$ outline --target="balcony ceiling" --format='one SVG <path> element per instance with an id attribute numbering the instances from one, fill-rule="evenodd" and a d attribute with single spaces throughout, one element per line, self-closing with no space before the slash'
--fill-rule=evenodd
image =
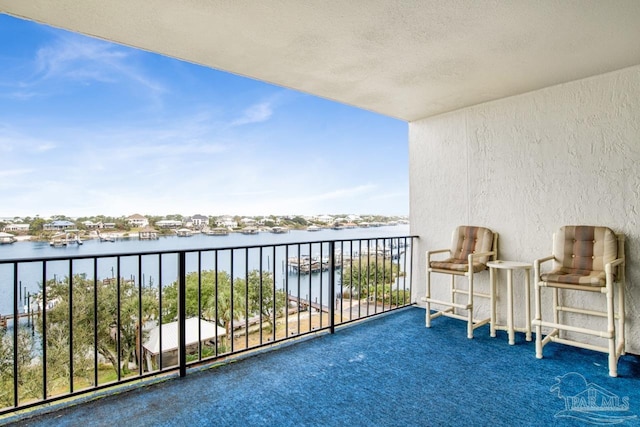
<path id="1" fill-rule="evenodd" d="M 545 0 L 531 1 L 431 0 L 409 1 L 373 0 L 321 1 L 279 0 L 264 1 L 246 0 L 107 0 L 0 0 L 0 10 L 16 16 L 181 59 L 323 97 L 407 121 L 411 121 L 483 102 L 640 64 L 640 0 Z"/>

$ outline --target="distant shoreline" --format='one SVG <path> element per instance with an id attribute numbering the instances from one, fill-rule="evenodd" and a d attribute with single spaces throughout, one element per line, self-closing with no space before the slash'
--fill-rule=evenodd
<path id="1" fill-rule="evenodd" d="M 131 239 L 129 238 L 138 239 L 138 229 L 134 229 L 130 231 L 111 231 L 104 233 L 117 239 Z M 15 241 L 14 243 L 23 242 L 42 242 L 46 243 L 50 241 L 51 236 L 44 238 L 32 235 L 14 235 Z M 81 239 L 85 241 L 90 240 L 95 240 L 100 238 L 100 235 L 93 230 L 91 230 L 85 234 L 81 234 Z M 177 236 L 175 233 L 159 233 L 159 237 L 168 237 Z M 229 230 L 229 234 L 242 234 L 242 229 L 238 229 L 236 230 Z M 306 228 L 292 228 L 288 231 L 310 231 Z M 196 230 L 191 230 L 191 234 L 202 234 L 202 231 Z M 259 233 L 271 233 L 271 230 L 259 230 Z M 331 227 L 322 227 L 321 230 L 327 230 L 332 229 Z M 377 227 L 355 227 L 358 228 L 378 228 Z M 402 224 L 393 224 L 397 226 Z"/>

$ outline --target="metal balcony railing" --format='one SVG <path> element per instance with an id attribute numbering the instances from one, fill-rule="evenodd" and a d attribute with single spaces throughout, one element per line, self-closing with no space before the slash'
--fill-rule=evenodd
<path id="1" fill-rule="evenodd" d="M 332 240 L 252 246 L 80 256 L 0 260 L 0 289 L 12 289 L 13 313 L 0 313 L 0 415 L 6 413 L 174 371 L 185 377 L 188 367 L 217 360 L 321 331 L 334 332 L 337 326 L 411 305 L 414 235 L 348 240 Z M 24 283 L 38 284 L 39 292 L 22 295 Z"/>

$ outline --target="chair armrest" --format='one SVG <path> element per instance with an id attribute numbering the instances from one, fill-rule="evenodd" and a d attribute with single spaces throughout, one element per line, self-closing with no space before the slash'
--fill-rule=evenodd
<path id="1" fill-rule="evenodd" d="M 473 253 L 468 255 L 468 273 L 469 275 L 473 274 L 473 262 L 474 258 L 487 257 L 496 255 L 496 251 L 491 251 L 487 252 L 483 252 Z"/>
<path id="2" fill-rule="evenodd" d="M 625 260 L 624 256 L 623 258 L 619 258 L 605 265 L 605 272 L 606 274 L 610 274 L 612 272 L 612 268 L 615 267 L 620 266 L 618 265 L 624 264 Z"/>
<path id="3" fill-rule="evenodd" d="M 542 258 L 536 259 L 534 262 L 534 266 L 540 267 L 539 266 L 542 264 L 549 261 L 554 259 L 554 257 L 553 255 L 549 255 L 549 256 Z"/>
<path id="4" fill-rule="evenodd" d="M 540 265 L 544 263 L 552 260 L 555 258 L 552 254 L 548 256 L 543 258 L 536 259 L 534 262 L 534 277 L 536 281 L 540 281 L 541 280 L 540 273 Z"/>
<path id="5" fill-rule="evenodd" d="M 443 249 L 427 251 L 426 253 L 427 259 L 427 263 L 429 263 L 432 255 L 442 253 L 449 253 L 449 255 L 451 254 L 451 250 L 447 248 L 448 249 Z"/>
<path id="6" fill-rule="evenodd" d="M 468 255 L 468 262 L 471 263 L 474 258 L 478 258 L 488 256 L 496 255 L 496 251 L 490 251 L 488 252 L 483 252 L 473 253 Z"/>

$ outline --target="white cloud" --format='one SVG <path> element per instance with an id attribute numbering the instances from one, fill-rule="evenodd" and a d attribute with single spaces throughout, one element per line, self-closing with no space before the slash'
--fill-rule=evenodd
<path id="1" fill-rule="evenodd" d="M 232 122 L 230 126 L 238 126 L 247 124 L 263 122 L 268 120 L 272 116 L 273 112 L 273 108 L 271 102 L 263 102 L 252 105 L 243 112 L 242 116 Z"/>
<path id="2" fill-rule="evenodd" d="M 15 99 L 29 99 L 44 93 L 31 89 L 36 86 L 48 87 L 50 82 L 58 80 L 72 81 L 84 84 L 94 82 L 117 84 L 130 84 L 145 88 L 154 96 L 161 94 L 166 91 L 163 85 L 138 66 L 135 56 L 138 54 L 135 50 L 126 48 L 103 41 L 97 40 L 74 34 L 61 33 L 47 45 L 42 47 L 36 52 L 33 65 L 34 69 L 25 79 L 18 83 L 20 90 L 13 92 L 11 96 Z"/>
<path id="3" fill-rule="evenodd" d="M 44 152 L 49 151 L 55 148 L 56 148 L 56 144 L 55 144 L 51 142 L 45 142 L 38 145 L 34 148 L 34 151 L 39 152 Z"/>
<path id="4" fill-rule="evenodd" d="M 35 62 L 36 68 L 34 76 L 40 80 L 46 80 L 58 78 L 68 78 L 78 80 L 96 80 L 108 82 L 114 80 L 109 71 L 113 68 L 113 64 L 126 58 L 124 52 L 116 50 L 114 46 L 107 43 L 72 35 L 66 35 L 55 39 L 53 43 L 39 49 L 36 54 Z"/>
<path id="5" fill-rule="evenodd" d="M 0 97 L 22 101 L 30 100 L 31 99 L 40 96 L 41 94 L 40 92 L 30 91 L 13 91 L 15 92 L 8 93 L 4 95 L 0 94 Z"/>

